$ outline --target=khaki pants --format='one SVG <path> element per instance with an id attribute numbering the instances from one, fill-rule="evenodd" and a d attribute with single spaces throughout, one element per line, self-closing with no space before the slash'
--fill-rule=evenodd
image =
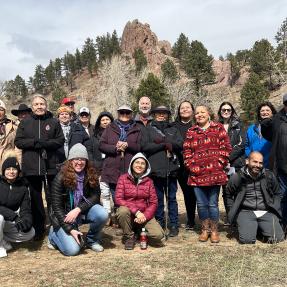
<path id="1" fill-rule="evenodd" d="M 127 207 L 123 206 L 120 206 L 117 210 L 117 217 L 119 224 L 123 231 L 123 240 L 125 240 L 131 238 L 134 234 L 134 229 L 136 226 L 141 227 L 141 226 L 135 223 L 134 222 L 134 216 Z M 165 239 L 165 235 L 164 231 L 160 225 L 154 218 L 153 218 L 142 225 L 146 229 L 149 242 L 150 245 L 161 246 L 164 244 Z"/>

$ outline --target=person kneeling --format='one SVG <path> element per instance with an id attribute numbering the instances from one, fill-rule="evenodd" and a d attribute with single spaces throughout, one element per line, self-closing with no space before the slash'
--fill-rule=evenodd
<path id="1" fill-rule="evenodd" d="M 281 219 L 281 210 L 280 208 L 281 196 L 278 183 L 273 173 L 268 170 L 263 168 L 263 157 L 261 153 L 257 152 L 252 152 L 246 161 L 246 166 L 232 176 L 229 181 L 227 187 L 227 202 L 229 210 L 228 217 L 230 223 L 236 222 L 238 227 L 239 237 L 239 242 L 245 244 L 253 244 L 256 242 L 257 230 L 259 230 L 266 240 L 270 243 L 275 243 L 284 240 L 284 233 L 278 219 Z"/>
<path id="2" fill-rule="evenodd" d="M 12 249 L 11 241 L 17 243 L 27 241 L 33 238 L 35 234 L 35 232 L 32 226 L 32 220 L 31 205 L 28 187 L 25 181 L 21 176 L 19 178 L 20 166 L 15 156 L 10 156 L 2 163 L 2 175 L 0 179 L 0 257 L 7 257 L 7 251 Z"/>
<path id="3" fill-rule="evenodd" d="M 90 223 L 90 228 L 86 237 L 86 245 L 94 251 L 99 252 L 105 250 L 100 243 L 100 233 L 105 224 L 108 219 L 108 214 L 104 208 L 100 205 L 100 193 L 98 176 L 94 167 L 88 161 L 88 154 L 86 149 L 82 144 L 78 143 L 73 146 L 69 152 L 68 159 L 63 166 L 61 170 L 57 175 L 52 184 L 52 203 L 51 218 L 52 224 L 48 238 L 48 248 L 53 249 L 58 248 L 65 256 L 73 256 L 78 255 L 82 247 L 84 246 L 83 235 L 78 228 L 81 223 Z"/>
<path id="4" fill-rule="evenodd" d="M 158 202 L 156 193 L 153 182 L 148 176 L 151 170 L 150 164 L 146 158 L 142 153 L 137 153 L 132 159 L 129 168 L 128 173 L 124 174 L 119 178 L 116 189 L 115 198 L 115 202 L 119 207 L 117 210 L 117 216 L 120 227 L 123 229 L 123 240 L 126 250 L 133 250 L 136 241 L 134 229 L 138 228 L 145 227 L 150 245 L 159 246 L 163 246 L 165 241 L 165 235 L 163 230 L 159 223 L 155 220 L 154 216 L 156 211 Z"/>

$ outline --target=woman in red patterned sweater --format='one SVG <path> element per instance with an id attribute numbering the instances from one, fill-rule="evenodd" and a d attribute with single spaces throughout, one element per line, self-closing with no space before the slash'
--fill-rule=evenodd
<path id="1" fill-rule="evenodd" d="M 211 230 L 211 242 L 215 243 L 219 243 L 219 236 L 217 227 L 219 218 L 218 198 L 221 185 L 225 185 L 227 181 L 227 176 L 224 170 L 228 163 L 228 159 L 231 148 L 229 138 L 222 124 L 210 120 L 210 110 L 205 106 L 198 106 L 195 111 L 195 116 L 196 124 L 188 130 L 183 147 L 184 162 L 189 172 L 188 184 L 193 186 L 197 201 L 197 208 L 199 217 L 202 222 L 202 230 L 198 240 L 203 242 L 207 241 L 209 236 L 209 227 Z"/>

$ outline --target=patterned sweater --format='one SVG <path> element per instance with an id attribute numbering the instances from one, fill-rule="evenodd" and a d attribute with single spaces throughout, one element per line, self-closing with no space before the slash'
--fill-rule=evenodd
<path id="1" fill-rule="evenodd" d="M 222 124 L 215 122 L 210 122 L 210 126 L 205 130 L 201 129 L 198 125 L 191 127 L 188 131 L 184 142 L 183 149 L 184 163 L 189 172 L 188 184 L 192 186 L 203 186 L 224 185 L 227 181 L 227 176 L 224 169 L 228 163 L 228 158 L 232 149 L 230 143 L 229 138 Z"/>

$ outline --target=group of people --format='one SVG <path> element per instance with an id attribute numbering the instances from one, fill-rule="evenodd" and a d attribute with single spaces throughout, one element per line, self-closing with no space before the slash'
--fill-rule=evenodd
<path id="1" fill-rule="evenodd" d="M 205 105 L 194 106 L 190 101 L 184 101 L 179 105 L 174 123 L 171 119 L 171 109 L 162 105 L 153 108 L 150 99 L 146 96 L 139 100 L 138 112 L 135 116 L 131 107 L 126 104 L 117 108 L 117 117 L 106 111 L 101 112 L 93 126 L 89 108 L 82 107 L 75 113 L 75 101 L 70 98 L 64 98 L 55 116 L 48 110 L 46 98 L 37 93 L 33 98 L 30 108 L 23 104 L 10 112 L 19 118 L 16 122 L 7 117 L 5 103 L 0 100 L 0 164 L 1 168 L 0 189 L 0 257 L 4 257 L 12 247 L 11 242 L 21 242 L 33 239 L 37 241 L 44 239 L 46 232 L 46 218 L 49 218 L 48 247 L 69 256 L 77 255 L 84 246 L 98 253 L 104 250 L 101 241 L 101 231 L 105 225 L 112 225 L 116 228 L 121 228 L 123 233 L 122 241 L 126 250 L 132 250 L 135 246 L 141 228 L 145 228 L 151 245 L 164 247 L 167 236 L 176 237 L 179 232 L 178 205 L 176 196 L 179 184 L 183 193 L 186 210 L 186 230 L 194 230 L 196 207 L 201 226 L 199 241 L 217 243 L 221 240 L 218 230 L 219 214 L 218 200 L 221 188 L 228 224 L 237 228 L 239 243 L 255 243 L 257 235 L 271 243 L 282 241 L 287 222 L 287 95 L 282 96 L 284 106 L 278 113 L 270 102 L 263 102 L 257 109 L 257 121 L 246 129 L 230 102 L 222 102 L 216 115 Z M 79 229 L 82 223 L 90 223 L 90 229 L 85 236 Z M 42 197 L 43 187 L 47 206 L 46 214 Z"/>

